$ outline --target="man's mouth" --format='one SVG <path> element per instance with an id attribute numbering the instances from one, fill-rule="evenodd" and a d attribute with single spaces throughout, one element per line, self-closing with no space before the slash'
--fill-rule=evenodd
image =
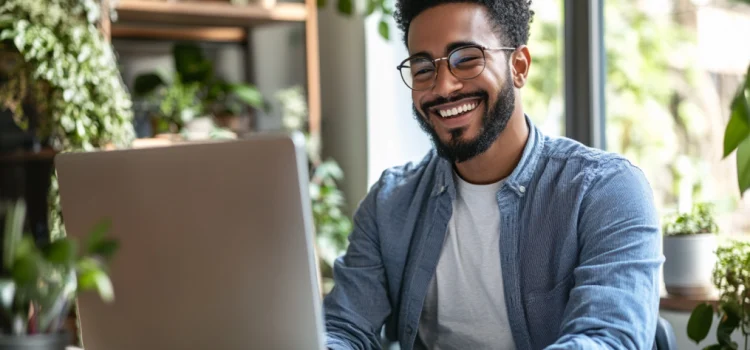
<path id="1" fill-rule="evenodd" d="M 441 117 L 445 119 L 457 118 L 473 110 L 479 106 L 481 100 L 477 98 L 473 98 L 469 99 L 465 99 L 463 100 L 445 104 L 443 104 L 430 108 L 430 111 Z"/>

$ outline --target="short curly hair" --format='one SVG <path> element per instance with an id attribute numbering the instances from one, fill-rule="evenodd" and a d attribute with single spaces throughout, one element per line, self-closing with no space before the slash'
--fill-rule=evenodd
<path id="1" fill-rule="evenodd" d="M 418 15 L 424 11 L 435 6 L 448 3 L 474 3 L 482 5 L 486 7 L 490 16 L 494 23 L 494 28 L 505 42 L 504 44 L 516 47 L 527 44 L 530 30 L 530 24 L 533 18 L 534 11 L 530 9 L 532 0 L 397 0 L 394 16 L 397 24 L 402 31 L 404 44 L 408 47 L 407 39 L 409 27 L 413 19 Z"/>

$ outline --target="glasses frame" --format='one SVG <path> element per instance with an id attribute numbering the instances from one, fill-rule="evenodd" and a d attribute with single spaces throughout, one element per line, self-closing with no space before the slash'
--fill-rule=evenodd
<path id="1" fill-rule="evenodd" d="M 447 56 L 431 59 L 427 57 L 420 55 L 411 56 L 402 61 L 396 68 L 398 71 L 405 85 L 412 90 L 417 91 L 424 91 L 432 89 L 436 84 L 438 73 L 438 62 L 444 60 L 448 60 L 447 64 L 450 73 L 456 78 L 460 80 L 468 80 L 473 79 L 482 74 L 482 73 L 486 67 L 486 51 L 515 51 L 517 48 L 507 47 L 491 48 L 480 45 L 467 45 L 456 48 L 449 52 Z M 482 59 L 485 61 L 481 71 L 474 76 L 469 78 L 459 78 L 453 71 L 449 59 L 451 55 L 460 50 L 467 49 L 470 48 L 477 48 L 481 50 L 482 54 Z M 407 83 L 403 75 L 402 68 L 410 68 L 407 62 L 417 57 L 422 57 L 431 62 L 435 69 L 435 73 L 432 84 L 428 87 L 423 89 L 415 89 Z"/>

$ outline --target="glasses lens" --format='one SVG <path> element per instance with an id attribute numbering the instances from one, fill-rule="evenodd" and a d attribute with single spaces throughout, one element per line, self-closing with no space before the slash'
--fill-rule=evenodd
<path id="1" fill-rule="evenodd" d="M 475 47 L 466 47 L 453 52 L 449 57 L 450 67 L 452 72 L 457 78 L 464 79 L 470 79 L 480 75 L 485 66 L 485 59 L 483 51 L 479 48 Z"/>
<path id="2" fill-rule="evenodd" d="M 435 67 L 431 60 L 421 57 L 417 57 L 407 61 L 400 69 L 402 77 L 407 86 L 415 90 L 425 90 L 431 87 L 435 78 Z"/>

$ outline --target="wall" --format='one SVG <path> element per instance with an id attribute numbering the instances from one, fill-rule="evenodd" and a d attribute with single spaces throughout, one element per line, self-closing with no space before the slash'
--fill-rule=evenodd
<path id="1" fill-rule="evenodd" d="M 383 171 L 389 167 L 403 164 L 408 162 L 421 160 L 432 146 L 430 139 L 420 128 L 418 122 L 414 119 L 412 110 L 411 91 L 402 81 L 395 67 L 409 55 L 402 41 L 402 35 L 391 18 L 391 37 L 389 42 L 380 37 L 377 29 L 379 17 L 373 16 L 366 20 L 367 83 L 367 95 L 368 169 L 367 180 L 369 186 L 377 181 Z"/>
<path id="2" fill-rule="evenodd" d="M 367 192 L 366 176 L 367 172 L 367 131 L 365 65 L 365 28 L 361 18 L 348 18 L 336 13 L 334 3 L 329 3 L 327 7 L 319 10 L 319 34 L 322 116 L 322 138 L 324 159 L 330 157 L 336 160 L 342 168 L 345 178 L 339 185 L 344 193 L 350 215 Z"/>

